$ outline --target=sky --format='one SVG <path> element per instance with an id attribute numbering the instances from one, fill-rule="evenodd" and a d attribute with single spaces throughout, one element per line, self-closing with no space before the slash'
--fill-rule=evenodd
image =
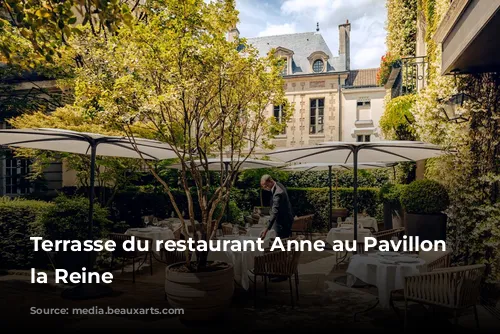
<path id="1" fill-rule="evenodd" d="M 338 42 L 339 36 L 338 25 L 345 23 L 347 19 L 351 24 L 351 69 L 358 69 L 379 67 L 381 57 L 385 52 L 386 48 L 385 43 L 386 33 L 385 29 L 386 11 L 384 0 L 236 0 L 236 6 L 239 13 L 239 23 L 237 27 L 241 36 L 246 38 L 304 32 L 314 32 L 318 23 L 322 35 L 334 56 L 338 55 Z"/>

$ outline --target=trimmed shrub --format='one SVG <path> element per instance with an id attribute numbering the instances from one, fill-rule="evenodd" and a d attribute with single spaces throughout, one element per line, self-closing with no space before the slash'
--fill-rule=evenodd
<path id="1" fill-rule="evenodd" d="M 448 208 L 450 201 L 448 193 L 445 187 L 436 181 L 428 179 L 418 180 L 412 182 L 403 189 L 400 196 L 401 203 L 406 212 L 412 214 L 439 214 Z"/>
<path id="2" fill-rule="evenodd" d="M 82 241 L 88 239 L 88 227 L 89 199 L 82 197 L 68 198 L 70 197 L 60 196 L 55 199 L 53 205 L 43 212 L 40 221 L 45 231 L 45 238 L 51 240 L 78 240 Z M 107 237 L 107 233 L 113 230 L 114 223 L 107 218 L 109 212 L 105 209 L 96 204 L 94 204 L 93 223 L 93 237 L 97 239 Z"/>
<path id="3" fill-rule="evenodd" d="M 33 243 L 29 238 L 32 236 L 44 237 L 44 229 L 40 219 L 44 212 L 53 207 L 53 203 L 32 200 L 15 199 L 17 200 L 4 200 L 0 201 L 0 268 L 6 268 L 27 269 L 33 267 L 39 267 L 45 265 L 47 259 L 43 253 L 34 251 Z"/>

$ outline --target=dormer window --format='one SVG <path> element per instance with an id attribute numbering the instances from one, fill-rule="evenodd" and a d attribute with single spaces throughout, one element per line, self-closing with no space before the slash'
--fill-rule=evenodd
<path id="1" fill-rule="evenodd" d="M 316 74 L 317 73 L 323 72 L 324 67 L 324 63 L 322 59 L 318 59 L 314 61 L 313 66 L 313 70 Z"/>
<path id="2" fill-rule="evenodd" d="M 291 66 L 294 53 L 293 51 L 280 46 L 276 48 L 276 56 L 281 58 L 281 60 L 284 64 L 284 68 L 282 70 L 281 74 L 284 75 L 288 75 L 292 73 L 292 66 Z"/>
<path id="3" fill-rule="evenodd" d="M 329 58 L 329 57 L 325 52 L 321 51 L 316 51 L 311 54 L 308 58 L 311 68 L 310 66 L 310 71 L 314 73 L 320 73 L 327 72 L 327 62 Z"/>

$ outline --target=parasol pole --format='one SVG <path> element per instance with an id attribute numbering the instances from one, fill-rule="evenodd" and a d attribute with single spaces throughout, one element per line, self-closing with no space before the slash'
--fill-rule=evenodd
<path id="1" fill-rule="evenodd" d="M 330 166 L 332 165 L 328 166 L 329 170 L 328 176 L 329 184 L 329 229 L 333 228 L 332 227 L 332 166 Z"/>

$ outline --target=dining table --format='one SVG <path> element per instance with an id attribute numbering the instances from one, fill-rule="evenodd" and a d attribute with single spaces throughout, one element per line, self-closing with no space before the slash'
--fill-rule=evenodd
<path id="1" fill-rule="evenodd" d="M 255 237 L 247 235 L 227 235 L 223 236 L 217 237 L 218 240 L 235 240 L 243 242 L 245 240 L 251 240 L 255 242 L 255 249 L 243 250 L 236 251 L 229 248 L 225 250 L 215 251 L 210 251 L 207 260 L 210 261 L 218 261 L 233 264 L 235 282 L 245 290 L 248 290 L 250 285 L 249 270 L 253 269 L 255 257 L 264 253 L 263 249 L 259 249 L 257 243 L 258 237 Z M 270 237 L 266 236 L 264 239 L 262 248 L 266 248 L 270 246 Z M 196 255 L 194 252 L 192 260 L 196 262 Z"/>
<path id="2" fill-rule="evenodd" d="M 326 242 L 332 247 L 336 242 L 341 241 L 345 248 L 341 251 L 335 251 L 336 258 L 336 262 L 334 268 L 340 267 L 339 266 L 344 263 L 347 263 L 347 259 L 349 252 L 345 247 L 346 243 L 349 243 L 349 247 L 353 247 L 354 237 L 354 226 L 349 224 L 346 226 L 338 227 L 330 229 L 328 233 L 326 238 Z M 358 227 L 358 233 L 357 240 L 360 241 L 364 240 L 364 238 L 373 236 L 370 229 Z"/>
<path id="3" fill-rule="evenodd" d="M 363 228 L 371 229 L 375 232 L 378 232 L 378 224 L 376 218 L 368 216 L 358 216 L 357 222 L 363 226 Z M 354 222 L 354 217 L 347 217 L 344 223 L 348 223 L 353 224 Z"/>
<path id="4" fill-rule="evenodd" d="M 247 232 L 246 235 L 253 237 L 260 237 L 261 234 L 264 229 L 267 228 L 267 225 L 263 224 L 255 224 L 247 228 Z M 267 232 L 266 237 L 273 238 L 277 237 L 276 236 L 276 231 L 273 229 L 272 229 Z"/>
<path id="5" fill-rule="evenodd" d="M 408 254 L 393 252 L 375 252 L 364 254 L 358 254 L 351 257 L 347 270 L 347 286 L 352 287 L 358 279 L 372 286 L 376 286 L 378 291 L 377 304 L 384 309 L 389 309 L 391 306 L 391 295 L 392 291 L 404 289 L 405 277 L 421 273 L 427 271 L 426 261 L 413 254 Z"/>
<path id="6" fill-rule="evenodd" d="M 168 240 L 175 240 L 174 231 L 168 227 L 152 226 L 142 228 L 128 228 L 124 234 L 133 236 L 149 238 L 152 239 L 153 244 L 151 246 L 154 254 L 160 256 L 161 252 L 160 251 L 161 247 L 157 247 L 157 242 L 160 241 L 164 242 Z"/>

